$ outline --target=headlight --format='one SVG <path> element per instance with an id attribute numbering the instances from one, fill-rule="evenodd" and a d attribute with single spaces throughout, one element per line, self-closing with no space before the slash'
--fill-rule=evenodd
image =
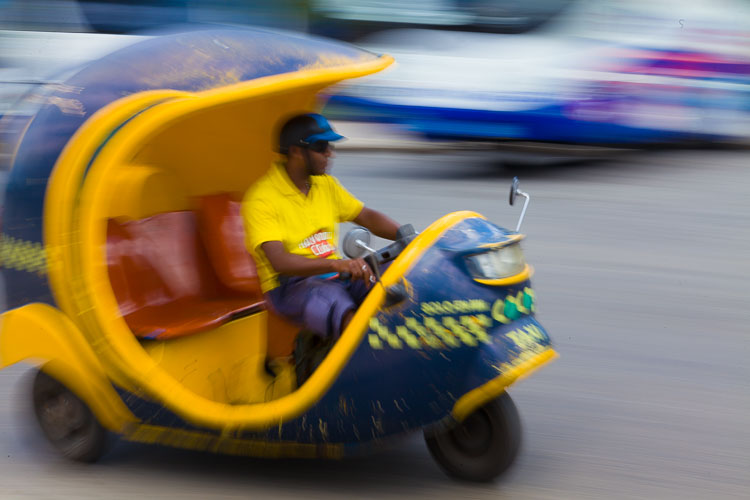
<path id="1" fill-rule="evenodd" d="M 484 279 L 500 279 L 510 277 L 518 274 L 522 272 L 526 269 L 526 262 L 520 244 L 516 243 L 481 253 L 468 256 L 467 260 L 470 272 L 475 278 Z"/>

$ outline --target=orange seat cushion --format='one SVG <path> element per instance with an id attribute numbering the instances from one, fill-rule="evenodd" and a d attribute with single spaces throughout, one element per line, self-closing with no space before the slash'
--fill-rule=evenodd
<path id="1" fill-rule="evenodd" d="M 233 318 L 263 308 L 263 303 L 258 294 L 244 294 L 228 291 L 216 277 L 198 235 L 195 214 L 189 211 L 175 211 L 138 220 L 123 222 L 110 220 L 108 226 L 107 253 L 110 281 L 122 315 L 137 337 L 167 339 L 211 329 Z"/>
<path id="2" fill-rule="evenodd" d="M 168 339 L 188 335 L 215 328 L 237 317 L 261 311 L 264 303 L 250 303 L 243 299 L 229 299 L 223 298 L 207 300 L 195 298 L 186 298 L 160 305 L 143 307 L 124 317 L 137 337 L 155 339 Z"/>
<path id="3" fill-rule="evenodd" d="M 254 293 L 261 297 L 261 292 L 255 262 L 245 247 L 245 233 L 241 210 L 241 202 L 237 200 L 235 196 L 229 193 L 219 193 L 199 198 L 198 214 L 199 230 L 210 260 L 217 276 L 224 286 L 240 292 Z"/>

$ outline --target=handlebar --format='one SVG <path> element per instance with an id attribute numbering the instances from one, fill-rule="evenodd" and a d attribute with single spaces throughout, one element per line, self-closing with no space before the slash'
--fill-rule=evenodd
<path id="1" fill-rule="evenodd" d="M 397 236 L 396 240 L 379 250 L 369 253 L 363 257 L 365 261 L 373 272 L 378 280 L 380 279 L 380 266 L 395 259 L 417 235 L 417 233 L 411 224 L 407 224 L 400 227 L 397 232 Z M 339 278 L 345 280 L 351 279 L 351 273 L 339 273 Z"/>
<path id="2" fill-rule="evenodd" d="M 391 261 L 395 259 L 417 235 L 417 233 L 411 224 L 407 224 L 400 227 L 397 232 L 397 239 L 392 243 L 372 254 L 376 257 L 377 264 L 383 264 Z"/>

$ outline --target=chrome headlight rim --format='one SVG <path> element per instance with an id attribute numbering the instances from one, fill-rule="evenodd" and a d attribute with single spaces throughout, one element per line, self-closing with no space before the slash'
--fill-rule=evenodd
<path id="1" fill-rule="evenodd" d="M 465 260 L 469 273 L 474 280 L 486 284 L 495 284 L 524 275 L 529 276 L 532 270 L 526 261 L 519 240 L 505 245 L 490 247 L 478 252 L 473 252 L 465 256 Z"/>

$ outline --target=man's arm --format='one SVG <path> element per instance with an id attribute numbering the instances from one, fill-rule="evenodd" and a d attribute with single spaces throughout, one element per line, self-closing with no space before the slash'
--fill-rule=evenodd
<path id="1" fill-rule="evenodd" d="M 364 207 L 359 214 L 354 220 L 354 222 L 366 228 L 379 237 L 391 240 L 395 240 L 399 226 L 396 222 L 391 219 L 384 214 L 375 210 Z"/>
<path id="2" fill-rule="evenodd" d="M 334 272 L 339 273 L 349 273 L 353 279 L 362 279 L 369 283 L 372 273 L 363 259 L 327 259 L 309 258 L 287 252 L 281 241 L 268 241 L 261 244 L 260 248 L 265 254 L 269 262 L 277 273 L 292 276 L 312 276 Z"/>

